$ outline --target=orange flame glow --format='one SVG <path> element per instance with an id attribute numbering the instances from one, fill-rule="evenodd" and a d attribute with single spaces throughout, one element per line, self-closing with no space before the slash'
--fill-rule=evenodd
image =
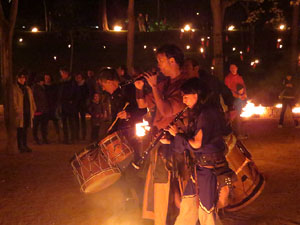
<path id="1" fill-rule="evenodd" d="M 136 126 L 136 134 L 138 137 L 142 137 L 145 136 L 147 131 L 151 131 L 150 130 L 149 122 L 144 120 L 144 118 L 142 123 L 137 123 Z"/>
<path id="2" fill-rule="evenodd" d="M 247 103 L 245 107 L 244 107 L 240 116 L 246 118 L 248 118 L 254 115 L 262 115 L 266 113 L 266 108 L 261 105 L 257 106 L 253 105 L 255 104 L 250 101 L 247 101 Z"/>

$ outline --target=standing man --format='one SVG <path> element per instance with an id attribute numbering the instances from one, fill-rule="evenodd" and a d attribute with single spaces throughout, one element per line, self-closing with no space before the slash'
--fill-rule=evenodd
<path id="1" fill-rule="evenodd" d="M 283 89 L 279 96 L 279 99 L 282 100 L 282 108 L 278 127 L 281 128 L 283 127 L 284 116 L 287 108 L 288 106 L 292 109 L 295 106 L 296 102 L 295 86 L 293 78 L 291 74 L 287 74 L 282 84 L 283 85 Z M 300 128 L 298 124 L 298 120 L 296 118 L 292 118 L 294 119 L 294 123 L 297 128 Z"/>
<path id="2" fill-rule="evenodd" d="M 38 131 L 40 127 L 44 145 L 45 144 L 49 144 L 48 140 L 47 139 L 47 116 L 49 109 L 45 90 L 44 83 L 44 77 L 40 76 L 37 76 L 35 80 L 36 82 L 33 87 L 33 94 L 36 105 L 36 110 L 34 115 L 33 126 L 33 136 L 35 141 L 38 145 L 42 144 L 38 136 Z"/>
<path id="3" fill-rule="evenodd" d="M 138 104 L 140 108 L 155 108 L 155 115 L 153 124 L 157 130 L 163 129 L 167 127 L 169 123 L 173 120 L 177 113 L 183 110 L 184 106 L 181 95 L 180 88 L 186 77 L 181 70 L 184 60 L 184 54 L 176 45 L 164 45 L 157 50 L 156 57 L 160 71 L 167 79 L 157 82 L 158 75 L 155 73 L 146 73 L 145 79 L 152 89 L 150 93 L 145 93 L 144 81 L 140 80 L 135 82 L 136 90 L 136 96 Z M 154 219 L 155 225 L 165 225 L 167 220 L 170 185 L 170 173 L 166 168 L 166 157 L 168 149 L 161 145 L 159 148 L 152 151 L 150 157 L 150 165 L 148 171 L 145 187 L 143 211 L 143 217 L 149 219 Z"/>
<path id="4" fill-rule="evenodd" d="M 81 133 L 81 139 L 85 141 L 87 131 L 86 124 L 86 117 L 88 100 L 89 96 L 89 92 L 87 84 L 82 74 L 78 72 L 75 76 L 75 82 L 76 80 L 75 89 L 75 94 L 76 102 L 75 100 L 76 108 L 75 122 L 76 132 L 76 139 L 80 139 L 80 131 Z"/>
<path id="5" fill-rule="evenodd" d="M 58 87 L 55 83 L 54 85 L 53 79 L 51 75 L 47 73 L 45 73 L 44 76 L 44 84 L 46 96 L 48 104 L 48 108 L 49 108 L 47 116 L 47 130 L 48 128 L 48 124 L 51 119 L 55 128 L 57 141 L 58 143 L 61 142 L 60 136 L 59 119 L 57 113 L 57 109 L 58 105 L 57 101 L 58 93 Z"/>
<path id="6" fill-rule="evenodd" d="M 16 118 L 17 136 L 17 140 L 18 148 L 21 153 L 28 152 L 32 152 L 32 150 L 28 147 L 27 142 L 27 131 L 28 127 L 32 126 L 32 123 L 36 107 L 31 89 L 26 84 L 27 74 L 25 71 L 21 71 L 17 76 L 17 82 L 13 87 L 13 93 L 14 107 L 16 114 Z"/>
<path id="7" fill-rule="evenodd" d="M 240 115 L 244 106 L 246 105 L 247 100 L 246 87 L 243 78 L 237 73 L 238 69 L 238 68 L 235 64 L 231 64 L 230 67 L 230 72 L 225 78 L 225 84 L 231 91 L 234 98 L 235 98 L 234 102 L 234 106 L 237 113 L 236 117 L 233 121 L 233 129 L 238 138 L 244 138 L 247 136 L 242 134 L 241 127 L 241 119 Z"/>
<path id="8" fill-rule="evenodd" d="M 59 89 L 58 100 L 60 108 L 62 123 L 63 123 L 64 143 L 65 144 L 69 144 L 74 142 L 76 138 L 75 127 L 75 84 L 71 77 L 69 73 L 66 69 L 60 69 L 61 81 L 59 85 Z M 71 134 L 71 141 L 70 143 L 70 139 L 69 134 Z"/>

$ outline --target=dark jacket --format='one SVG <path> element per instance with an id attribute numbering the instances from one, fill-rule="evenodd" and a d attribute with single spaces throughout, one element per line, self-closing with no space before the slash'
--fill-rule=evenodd
<path id="1" fill-rule="evenodd" d="M 75 83 L 70 77 L 66 80 L 62 80 L 59 85 L 59 88 L 58 101 L 61 108 L 61 112 L 64 113 L 75 113 L 76 109 L 75 100 Z"/>
<path id="2" fill-rule="evenodd" d="M 80 85 L 76 83 L 75 86 L 75 98 L 76 110 L 80 111 L 84 110 L 85 112 L 87 109 L 87 101 L 89 97 L 89 92 L 88 87 L 86 82 L 85 81 Z"/>
<path id="3" fill-rule="evenodd" d="M 45 88 L 44 86 L 36 83 L 33 87 L 33 93 L 34 99 L 36 106 L 36 113 L 40 113 L 43 114 L 48 113 L 49 109 L 48 103 L 46 95 Z"/>
<path id="4" fill-rule="evenodd" d="M 49 112 L 50 113 L 55 113 L 58 105 L 58 86 L 55 84 L 51 84 L 49 85 L 45 84 L 44 87 L 45 87 L 45 91 L 48 104 Z"/>

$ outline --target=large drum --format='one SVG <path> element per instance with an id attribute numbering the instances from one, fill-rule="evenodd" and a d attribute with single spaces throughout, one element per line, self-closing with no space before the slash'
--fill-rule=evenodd
<path id="1" fill-rule="evenodd" d="M 229 203 L 225 210 L 229 211 L 235 211 L 241 209 L 249 204 L 259 196 L 263 189 L 265 184 L 265 180 L 262 174 L 260 174 L 257 168 L 251 158 L 251 155 L 241 141 L 237 140 L 234 135 L 230 135 L 226 141 L 225 139 L 228 149 L 226 156 L 226 158 L 229 164 L 229 167 L 235 172 L 237 176 L 237 180 L 232 185 L 232 191 L 229 197 Z"/>
<path id="2" fill-rule="evenodd" d="M 74 173 L 77 178 L 83 192 L 86 193 L 94 193 L 102 190 L 106 188 L 114 183 L 120 178 L 121 174 L 119 168 L 111 164 L 106 158 L 103 154 L 99 147 L 93 146 L 93 148 L 84 150 L 79 154 L 74 156 L 71 162 L 71 164 Z"/>
<path id="3" fill-rule="evenodd" d="M 103 139 L 98 143 L 99 147 L 100 147 L 103 153 L 112 164 L 115 165 L 122 167 L 120 164 L 126 159 L 126 161 L 130 161 L 132 160 L 134 151 L 133 151 L 124 135 L 123 136 L 121 132 L 114 132 Z"/>

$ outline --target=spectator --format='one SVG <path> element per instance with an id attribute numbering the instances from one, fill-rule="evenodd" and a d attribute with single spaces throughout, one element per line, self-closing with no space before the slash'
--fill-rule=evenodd
<path id="1" fill-rule="evenodd" d="M 91 142 L 94 142 L 98 140 L 99 138 L 99 133 L 101 122 L 102 118 L 103 120 L 104 114 L 103 107 L 100 101 L 100 94 L 98 93 L 94 93 L 94 96 L 92 101 L 89 107 L 89 112 L 91 116 Z"/>
<path id="2" fill-rule="evenodd" d="M 36 110 L 34 114 L 33 125 L 33 136 L 35 141 L 38 145 L 42 144 L 39 138 L 38 131 L 40 127 L 41 131 L 44 145 L 45 144 L 49 144 L 48 140 L 47 139 L 47 121 L 48 105 L 44 84 L 44 78 L 41 76 L 36 76 L 35 81 L 35 83 L 33 87 L 33 93 L 34 99 L 36 106 Z"/>
<path id="3" fill-rule="evenodd" d="M 85 140 L 86 136 L 86 121 L 87 105 L 88 95 L 89 97 L 88 87 L 82 74 L 78 73 L 75 77 L 76 85 L 75 84 L 76 112 L 75 120 L 76 132 L 76 139 L 79 140 L 79 134 L 81 130 L 81 136 L 82 140 Z"/>
<path id="4" fill-rule="evenodd" d="M 230 67 L 230 72 L 225 78 L 225 82 L 226 86 L 230 89 L 233 95 L 234 99 L 234 106 L 237 113 L 236 117 L 233 121 L 233 129 L 238 138 L 242 139 L 247 138 L 247 135 L 243 134 L 242 135 L 242 130 L 241 123 L 242 123 L 240 115 L 244 106 L 246 105 L 247 100 L 246 87 L 243 78 L 237 73 L 238 69 L 238 68 L 235 64 L 231 64 Z"/>
<path id="5" fill-rule="evenodd" d="M 90 102 L 93 98 L 93 96 L 95 92 L 99 93 L 99 87 L 98 87 L 94 73 L 94 71 L 90 70 L 88 70 L 87 73 L 86 83 L 88 88 L 89 96 L 89 100 Z"/>
<path id="6" fill-rule="evenodd" d="M 291 74 L 287 74 L 282 84 L 283 84 L 283 89 L 280 94 L 279 97 L 280 100 L 282 100 L 282 108 L 278 127 L 281 128 L 283 127 L 284 116 L 287 108 L 288 106 L 292 109 L 295 106 L 296 102 L 295 87 L 295 83 L 292 75 Z M 300 128 L 298 121 L 293 114 L 294 125 L 295 123 L 296 128 Z"/>
<path id="7" fill-rule="evenodd" d="M 16 121 L 17 133 L 17 140 L 18 148 L 21 153 L 28 152 L 32 152 L 32 149 L 29 148 L 27 144 L 27 130 L 29 126 L 32 126 L 32 122 L 34 114 L 36 107 L 31 89 L 26 85 L 27 73 L 24 71 L 22 71 L 18 73 L 17 78 L 17 82 L 13 87 L 13 91 L 14 107 L 16 114 L 15 123 Z"/>
<path id="8" fill-rule="evenodd" d="M 44 76 L 44 84 L 46 96 L 48 104 L 47 124 L 47 130 L 50 119 L 52 121 L 55 128 L 56 134 L 57 142 L 60 142 L 61 141 L 60 137 L 59 118 L 57 112 L 58 102 L 57 104 L 58 92 L 58 87 L 57 85 L 53 83 L 53 80 L 51 75 L 47 73 L 45 73 Z"/>
<path id="9" fill-rule="evenodd" d="M 146 32 L 145 21 L 145 19 L 142 13 L 139 13 L 137 19 L 139 30 L 141 32 Z"/>
<path id="10" fill-rule="evenodd" d="M 73 144 L 76 138 L 75 125 L 76 108 L 75 101 L 75 84 L 71 77 L 69 73 L 66 69 L 60 69 L 61 81 L 59 85 L 58 99 L 60 110 L 59 110 L 61 115 L 63 127 L 64 139 L 64 144 Z M 71 135 L 71 139 L 70 141 L 70 137 Z"/>

